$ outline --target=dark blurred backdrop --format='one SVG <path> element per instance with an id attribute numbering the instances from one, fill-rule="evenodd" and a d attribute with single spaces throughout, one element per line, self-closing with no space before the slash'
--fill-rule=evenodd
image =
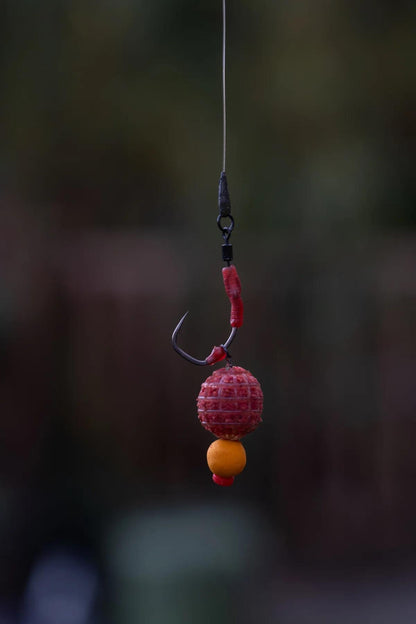
<path id="1" fill-rule="evenodd" d="M 176 356 L 170 345 L 170 334 L 181 314 L 190 309 L 181 344 L 201 358 L 227 336 L 228 304 L 221 283 L 220 235 L 215 224 L 217 182 L 221 165 L 221 0 L 117 0 L 3 0 L 0 4 L 0 410 L 0 623 L 13 624 L 272 622 L 283 624 L 405 623 L 416 621 L 416 457 L 416 329 L 416 218 L 413 161 L 416 118 L 415 42 L 416 4 L 409 0 L 228 1 L 228 175 L 236 227 L 233 237 L 235 260 L 242 280 L 246 319 L 233 348 L 233 357 L 261 380 L 265 396 L 264 424 L 246 440 L 248 467 L 230 490 L 212 485 L 204 454 L 212 438 L 196 421 L 195 398 L 208 370 L 194 368 Z"/>

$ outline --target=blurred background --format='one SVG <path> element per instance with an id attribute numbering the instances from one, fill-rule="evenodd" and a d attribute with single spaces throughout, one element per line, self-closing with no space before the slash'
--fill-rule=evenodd
<path id="1" fill-rule="evenodd" d="M 90 0 L 3 0 L 0 4 L 0 469 L 0 624 L 174 624 L 179 623 L 398 624 L 416 621 L 416 390 L 416 236 L 415 181 L 412 159 L 415 143 L 415 52 L 416 4 L 408 0 L 228 1 L 228 176 L 236 227 L 232 240 L 245 303 L 245 324 L 232 347 L 233 359 L 261 380 L 265 397 L 263 426 L 245 439 L 249 465 L 231 489 L 214 486 L 204 457 L 213 437 L 197 423 L 195 401 L 201 383 L 211 371 L 190 366 L 173 352 L 169 337 L 180 316 L 189 309 L 180 344 L 202 359 L 228 335 L 229 306 L 221 281 L 221 236 L 216 227 L 218 178 L 221 166 L 221 0 L 126 0 L 94 2 Z"/>

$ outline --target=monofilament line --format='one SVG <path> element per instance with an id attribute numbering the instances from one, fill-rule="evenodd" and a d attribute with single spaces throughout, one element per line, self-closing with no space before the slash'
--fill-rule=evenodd
<path id="1" fill-rule="evenodd" d="M 226 142 L 227 138 L 226 133 L 227 128 L 226 127 L 226 0 L 222 0 L 223 18 L 223 28 L 222 51 L 222 92 L 223 114 L 223 157 L 222 170 L 225 171 L 226 167 Z"/>

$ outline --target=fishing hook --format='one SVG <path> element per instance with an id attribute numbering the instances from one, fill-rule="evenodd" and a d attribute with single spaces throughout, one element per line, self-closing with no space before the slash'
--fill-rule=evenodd
<path id="1" fill-rule="evenodd" d="M 228 349 L 234 339 L 237 332 L 238 327 L 233 327 L 229 336 L 225 343 L 224 343 L 219 346 L 214 346 L 212 351 L 208 357 L 203 360 L 195 358 L 178 346 L 177 341 L 177 337 L 185 319 L 189 312 L 186 312 L 180 320 L 173 332 L 172 337 L 172 345 L 175 351 L 185 359 L 193 364 L 201 366 L 211 365 L 224 359 L 229 356 Z"/>
<path id="2" fill-rule="evenodd" d="M 173 332 L 172 337 L 172 345 L 175 351 L 185 359 L 194 364 L 200 366 L 211 365 L 224 359 L 229 357 L 228 349 L 235 337 L 238 328 L 242 326 L 243 322 L 243 304 L 241 298 L 241 286 L 237 271 L 233 264 L 222 269 L 223 278 L 225 290 L 231 304 L 230 324 L 232 328 L 230 335 L 225 342 L 219 346 L 215 346 L 209 356 L 203 360 L 195 358 L 187 353 L 177 345 L 177 337 L 188 312 L 182 317 Z"/>

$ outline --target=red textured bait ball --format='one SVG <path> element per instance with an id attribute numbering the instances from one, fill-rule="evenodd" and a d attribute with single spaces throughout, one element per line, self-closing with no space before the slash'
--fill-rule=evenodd
<path id="1" fill-rule="evenodd" d="M 198 417 L 203 427 L 218 437 L 228 440 L 238 440 L 254 430 L 261 421 L 261 415 L 263 407 L 263 395 L 259 381 L 247 370 L 238 366 L 219 368 L 202 384 L 197 401 Z"/>

